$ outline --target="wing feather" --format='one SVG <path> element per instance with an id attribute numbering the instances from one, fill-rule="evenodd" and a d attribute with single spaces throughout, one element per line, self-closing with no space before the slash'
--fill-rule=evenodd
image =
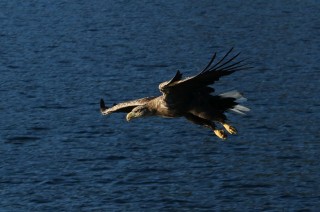
<path id="1" fill-rule="evenodd" d="M 161 92 L 165 95 L 174 94 L 176 95 L 179 94 L 196 91 L 212 84 L 220 79 L 220 77 L 232 74 L 236 71 L 247 69 L 251 69 L 250 68 L 247 63 L 244 63 L 245 60 L 235 61 L 241 53 L 238 53 L 231 57 L 227 57 L 232 53 L 233 47 L 217 62 L 213 63 L 216 57 L 216 52 L 212 57 L 208 64 L 199 74 L 192 77 L 177 81 L 174 81 L 170 83 L 161 83 L 159 87 Z"/>
<path id="2" fill-rule="evenodd" d="M 139 99 L 124 102 L 117 104 L 109 108 L 106 106 L 103 99 L 100 100 L 100 110 L 103 115 L 107 115 L 116 112 L 123 112 L 127 113 L 132 111 L 131 110 L 137 106 L 144 105 L 144 104 L 157 97 L 147 97 Z"/>
<path id="3" fill-rule="evenodd" d="M 177 74 L 166 84 L 169 85 L 180 80 L 181 80 L 182 76 L 182 75 L 179 70 L 175 73 Z"/>

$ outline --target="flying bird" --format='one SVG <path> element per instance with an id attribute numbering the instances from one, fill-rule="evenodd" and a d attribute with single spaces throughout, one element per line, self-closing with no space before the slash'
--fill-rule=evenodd
<path id="1" fill-rule="evenodd" d="M 214 88 L 210 86 L 220 79 L 220 77 L 226 76 L 238 71 L 251 68 L 244 60 L 237 60 L 240 53 L 232 55 L 232 47 L 221 59 L 216 61 L 216 52 L 212 57 L 208 64 L 195 76 L 186 78 L 182 78 L 181 72 L 177 71 L 175 75 L 171 80 L 163 82 L 159 85 L 159 89 L 162 95 L 153 97 L 147 97 L 115 104 L 111 107 L 107 107 L 103 99 L 100 100 L 100 110 L 103 115 L 106 115 L 117 112 L 122 112 L 127 113 L 126 120 L 130 121 L 135 118 L 153 116 L 157 116 L 169 118 L 183 117 L 195 124 L 211 129 L 215 135 L 222 139 L 226 139 L 227 135 L 226 131 L 231 134 L 237 134 L 236 128 L 229 123 L 225 113 L 230 110 L 240 114 L 246 114 L 250 109 L 238 103 L 245 99 L 241 93 L 237 91 L 231 91 L 220 94 L 215 94 Z M 221 124 L 224 129 L 218 129 L 215 124 Z"/>

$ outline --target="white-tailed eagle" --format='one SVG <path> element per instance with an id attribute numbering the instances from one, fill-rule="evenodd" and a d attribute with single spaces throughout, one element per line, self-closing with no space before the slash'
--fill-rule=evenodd
<path id="1" fill-rule="evenodd" d="M 206 67 L 198 74 L 192 77 L 182 79 L 181 71 L 177 71 L 175 75 L 171 80 L 163 82 L 159 85 L 159 89 L 162 95 L 155 97 L 147 97 L 117 104 L 112 107 L 107 107 L 102 98 L 100 101 L 100 110 L 103 115 L 107 115 L 116 112 L 123 112 L 128 113 L 125 120 L 129 121 L 134 118 L 152 116 L 158 116 L 170 118 L 180 117 L 184 117 L 195 124 L 201 125 L 210 129 L 221 139 L 226 139 L 228 134 L 222 129 L 217 129 L 215 123 L 220 123 L 229 134 L 237 134 L 237 129 L 229 124 L 225 112 L 231 110 L 241 114 L 250 111 L 246 106 L 239 105 L 239 101 L 244 99 L 242 95 L 237 91 L 233 91 L 221 94 L 214 94 L 214 88 L 208 87 L 220 79 L 220 77 L 225 76 L 237 71 L 252 68 L 242 60 L 237 60 L 240 53 L 230 56 L 232 49 L 230 49 L 221 59 L 214 63 L 217 54 L 215 53 Z"/>

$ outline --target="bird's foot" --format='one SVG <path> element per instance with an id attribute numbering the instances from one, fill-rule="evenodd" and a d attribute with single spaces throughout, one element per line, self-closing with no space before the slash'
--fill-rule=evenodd
<path id="1" fill-rule="evenodd" d="M 225 140 L 227 137 L 227 135 L 225 131 L 223 130 L 214 130 L 215 135 L 219 137 L 221 139 Z"/>
<path id="2" fill-rule="evenodd" d="M 223 126 L 229 133 L 233 135 L 237 134 L 237 129 L 234 127 L 228 124 L 224 123 Z"/>

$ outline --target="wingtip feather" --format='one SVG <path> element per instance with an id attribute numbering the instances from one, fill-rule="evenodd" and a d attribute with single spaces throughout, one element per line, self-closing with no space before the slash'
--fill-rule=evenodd
<path id="1" fill-rule="evenodd" d="M 107 108 L 103 99 L 101 97 L 100 102 L 100 110 L 102 114 Z"/>

